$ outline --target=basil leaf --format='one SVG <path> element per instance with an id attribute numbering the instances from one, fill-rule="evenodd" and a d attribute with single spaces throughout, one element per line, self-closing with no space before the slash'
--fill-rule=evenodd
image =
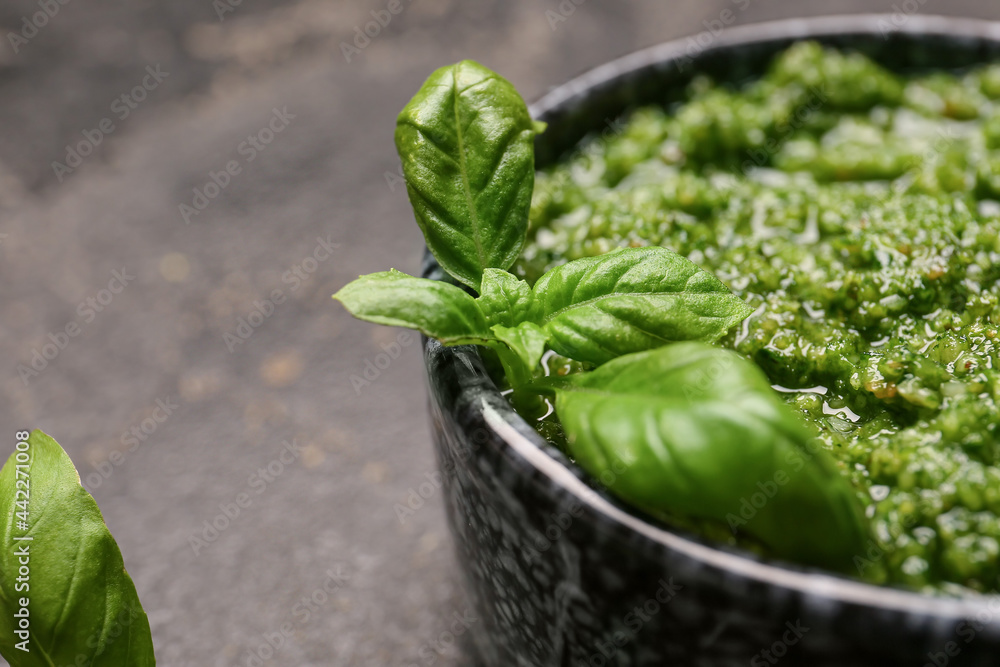
<path id="1" fill-rule="evenodd" d="M 529 373 L 538 366 L 548 341 L 548 335 L 539 327 L 535 324 L 530 322 L 523 322 L 515 327 L 507 327 L 499 324 L 494 325 L 491 329 L 496 338 L 508 346 L 521 360 Z"/>
<path id="2" fill-rule="evenodd" d="M 550 270 L 534 284 L 531 318 L 549 333 L 551 347 L 560 354 L 580 361 L 602 364 L 622 355 L 654 348 L 673 342 L 690 340 L 713 342 L 753 311 L 715 277 L 680 255 L 661 247 L 621 249 L 599 256 L 575 260 Z"/>
<path id="3" fill-rule="evenodd" d="M 536 388 L 555 389 L 556 412 L 567 434 L 570 452 L 584 469 L 607 484 L 611 493 L 657 517 L 681 516 L 725 523 L 735 532 L 752 536 L 778 556 L 806 564 L 848 571 L 855 556 L 863 555 L 870 531 L 852 487 L 796 415 L 780 400 L 758 368 L 735 353 L 698 343 L 681 343 L 613 360 L 592 372 L 535 381 Z"/>
<path id="4" fill-rule="evenodd" d="M 479 296 L 477 302 L 489 322 L 509 327 L 516 327 L 528 318 L 532 300 L 531 288 L 526 282 L 503 270 L 488 267 L 484 272 Z"/>
<path id="5" fill-rule="evenodd" d="M 28 438 L 29 469 L 18 472 L 15 452 L 0 472 L 0 543 L 0 652 L 13 667 L 46 667 L 84 664 L 129 667 L 153 667 L 155 660 L 147 616 L 141 606 L 133 582 L 124 568 L 122 556 L 93 498 L 83 488 L 70 458 L 54 440 L 37 429 Z M 20 619 L 14 616 L 21 608 L 22 597 L 28 602 L 28 643 L 19 648 Z M 22 512 L 25 486 L 28 494 L 26 528 L 20 526 L 17 512 Z"/>
<path id="6" fill-rule="evenodd" d="M 457 286 L 434 280 L 413 277 L 393 269 L 389 271 L 364 275 L 353 281 L 333 295 L 355 318 L 383 325 L 407 327 L 439 340 L 445 345 L 474 344 L 494 337 L 475 299 Z"/>
<path id="7" fill-rule="evenodd" d="M 534 182 L 534 137 L 537 131 L 522 98 L 508 81 L 478 63 L 468 60 L 436 70 L 398 116 L 395 138 L 411 203 L 427 244 L 443 269 L 461 282 L 479 291 L 483 270 L 489 267 L 507 269 L 514 263 L 525 241 L 530 203 Z"/>

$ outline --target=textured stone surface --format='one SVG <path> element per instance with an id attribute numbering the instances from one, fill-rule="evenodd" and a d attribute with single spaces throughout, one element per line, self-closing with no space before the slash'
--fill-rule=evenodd
<path id="1" fill-rule="evenodd" d="M 502 72 L 530 99 L 581 71 L 639 47 L 703 30 L 729 8 L 734 25 L 791 15 L 893 8 L 890 0 L 788 3 L 771 0 L 583 3 L 552 30 L 545 10 L 558 11 L 559 2 L 403 0 L 404 9 L 348 64 L 339 45 L 387 2 L 301 0 L 283 3 L 245 0 L 220 22 L 209 0 L 69 2 L 15 54 L 6 38 L 0 46 L 0 279 L 0 353 L 8 370 L 0 378 L 0 442 L 19 428 L 40 427 L 56 437 L 73 456 L 117 538 L 150 617 L 160 665 L 207 667 L 245 664 L 245 653 L 286 622 L 295 634 L 266 665 L 469 665 L 460 647 L 437 653 L 431 646 L 466 607 L 455 578 L 454 555 L 437 494 L 401 523 L 394 509 L 437 468 L 430 447 L 419 347 L 407 344 L 373 382 L 356 392 L 351 382 L 399 333 L 353 322 L 328 296 L 356 274 L 393 267 L 418 270 L 421 240 L 401 187 L 390 188 L 384 175 L 397 169 L 392 140 L 394 116 L 432 68 L 469 56 Z M 115 125 L 92 154 L 60 181 L 50 165 L 107 117 Z M 188 539 L 244 491 L 253 503 L 197 555 Z M 187 225 L 177 209 L 232 159 L 240 171 Z M 38 376 L 22 381 L 16 369 L 71 322 L 81 329 Z M 277 289 L 281 304 L 231 353 L 223 338 Z M 276 107 L 295 117 L 252 162 L 240 143 L 267 126 Z M 169 75 L 124 117 L 114 99 L 131 91 L 157 63 Z M 1000 19 L 1000 10 L 984 1 L 928 2 L 921 10 Z M 133 452 L 124 435 L 150 417 L 159 399 L 178 405 Z M 39 9 L 34 0 L 9 0 L 0 5 L 2 35 Z M 87 305 L 122 268 L 135 278 L 92 318 Z M 340 565 L 348 580 L 306 616 L 295 606 L 322 587 Z M 302 447 L 297 459 L 266 483 L 253 473 L 278 459 L 285 439 Z M 320 238 L 338 245 L 327 260 L 314 262 Z M 119 466 L 107 463 L 114 450 L 125 452 Z M 297 266 L 309 275 L 285 274 Z"/>

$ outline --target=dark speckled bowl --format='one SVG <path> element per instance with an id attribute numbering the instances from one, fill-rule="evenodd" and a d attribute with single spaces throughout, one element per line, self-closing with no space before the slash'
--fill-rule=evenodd
<path id="1" fill-rule="evenodd" d="M 673 530 L 641 516 L 589 485 L 585 475 L 516 415 L 489 378 L 475 347 L 446 348 L 427 340 L 425 354 L 437 451 L 445 475 L 446 505 L 476 621 L 471 627 L 476 647 L 488 667 L 771 665 L 844 666 L 1000 665 L 1000 598 L 946 600 L 869 585 L 794 566 L 766 561 Z M 738 81 L 759 75 L 773 56 L 803 37 L 861 51 L 894 70 L 963 67 L 1000 58 L 1000 23 L 900 15 L 817 18 L 728 28 L 713 39 L 680 40 L 645 50 L 600 67 L 552 91 L 532 107 L 533 116 L 550 124 L 536 146 L 539 167 L 551 163 L 583 137 L 633 105 L 677 100 L 694 73 L 705 73 L 720 81 Z M 431 264 L 424 275 L 439 275 Z"/>

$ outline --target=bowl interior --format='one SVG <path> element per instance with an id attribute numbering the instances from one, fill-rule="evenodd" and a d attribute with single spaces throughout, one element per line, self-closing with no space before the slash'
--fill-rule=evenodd
<path id="1" fill-rule="evenodd" d="M 688 83 L 697 75 L 706 75 L 720 83 L 739 84 L 760 77 L 775 56 L 798 40 L 812 39 L 829 46 L 862 53 L 888 69 L 902 73 L 936 70 L 957 70 L 1000 60 L 1000 23 L 934 16 L 876 14 L 794 19 L 728 28 L 716 36 L 706 33 L 648 48 L 595 68 L 548 93 L 529 107 L 533 117 L 548 123 L 548 129 L 536 139 L 536 168 L 543 168 L 557 162 L 587 134 L 604 129 L 604 124 L 633 108 L 653 104 L 667 106 L 682 100 Z"/>

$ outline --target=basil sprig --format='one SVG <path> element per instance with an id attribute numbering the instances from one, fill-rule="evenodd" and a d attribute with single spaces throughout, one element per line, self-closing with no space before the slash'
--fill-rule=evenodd
<path id="1" fill-rule="evenodd" d="M 712 342 L 753 311 L 720 281 L 685 258 L 662 247 L 621 249 L 596 257 L 582 259 L 554 268 L 541 277 L 533 288 L 506 271 L 490 267 L 484 271 L 481 295 L 475 299 L 458 287 L 433 280 L 415 278 L 394 270 L 360 277 L 334 295 L 356 318 L 372 322 L 413 328 L 448 345 L 477 343 L 494 347 L 505 346 L 523 361 L 527 371 L 533 370 L 546 345 L 565 356 L 597 365 L 625 354 L 648 350 L 668 343 L 693 340 Z"/>
<path id="2" fill-rule="evenodd" d="M 398 116 L 395 139 L 411 204 L 428 246 L 444 270 L 461 282 L 477 290 L 485 268 L 509 268 L 517 258 L 525 242 L 534 178 L 534 137 L 538 128 L 532 121 L 524 101 L 509 82 L 476 62 L 467 60 L 436 70 Z"/>
<path id="3" fill-rule="evenodd" d="M 26 464 L 19 462 L 16 451 L 0 471 L 0 648 L 0 652 L 12 667 L 48 667 L 68 665 L 113 665 L 117 667 L 154 667 L 155 661 L 148 619 L 139 601 L 134 584 L 124 568 L 122 555 L 104 522 L 96 502 L 81 485 L 77 470 L 57 442 L 37 429 L 27 439 Z"/>
<path id="4" fill-rule="evenodd" d="M 710 346 L 753 311 L 713 275 L 672 251 L 660 247 L 629 248 L 566 263 L 547 272 L 532 286 L 508 272 L 525 242 L 533 178 L 533 137 L 537 129 L 512 85 L 479 64 L 466 61 L 435 71 L 399 116 L 396 139 L 415 215 L 429 248 L 444 269 L 478 296 L 455 286 L 390 271 L 363 276 L 334 295 L 357 319 L 413 328 L 448 345 L 477 344 L 494 349 L 504 367 L 515 407 L 529 418 L 541 404 L 540 394 L 554 394 L 556 413 L 567 435 L 569 452 L 592 476 L 617 480 L 608 489 L 631 504 L 660 517 L 678 516 L 728 523 L 735 533 L 750 536 L 773 554 L 805 563 L 846 571 L 864 550 L 870 528 L 851 486 L 800 419 L 779 399 L 760 370 L 746 359 Z M 546 349 L 599 368 L 561 378 L 537 379 L 539 361 Z"/>

